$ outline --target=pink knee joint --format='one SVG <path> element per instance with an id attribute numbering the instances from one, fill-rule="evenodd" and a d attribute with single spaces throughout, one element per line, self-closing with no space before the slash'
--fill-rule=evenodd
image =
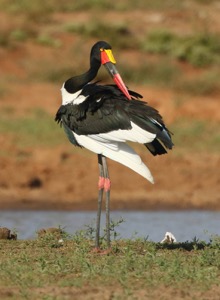
<path id="1" fill-rule="evenodd" d="M 105 184 L 105 178 L 100 176 L 99 175 L 98 188 L 99 190 L 103 189 Z"/>
<path id="2" fill-rule="evenodd" d="M 111 182 L 109 178 L 105 178 L 104 184 L 104 188 L 105 192 L 109 191 L 111 187 Z"/>

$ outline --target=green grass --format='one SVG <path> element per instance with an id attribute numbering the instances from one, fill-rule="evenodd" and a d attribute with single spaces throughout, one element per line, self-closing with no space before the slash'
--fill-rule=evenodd
<path id="1" fill-rule="evenodd" d="M 11 49 L 14 49 L 19 42 L 22 43 L 26 42 L 28 39 L 35 38 L 36 36 L 36 31 L 32 26 L 32 24 L 24 23 L 23 25 L 13 28 L 10 30 L 8 30 L 0 31 L 0 46 Z"/>
<path id="2" fill-rule="evenodd" d="M 36 2 L 31 2 L 27 0 L 22 0 L 18 2 L 11 0 L 1 0 L 0 4 L 0 8 L 9 12 L 14 13 L 21 13 L 25 11 L 26 14 L 41 14 L 45 15 L 54 12 L 60 11 L 65 12 L 78 11 L 99 10 L 103 11 L 110 10 L 114 10 L 118 11 L 125 10 L 129 10 L 134 8 L 134 2 L 131 0 L 124 0 L 116 2 L 113 2 L 109 0 L 105 1 L 99 0 L 91 0 L 71 1 L 65 0 L 61 1 L 55 0 L 50 0 L 46 1 L 40 0 Z M 176 9 L 180 8 L 184 9 L 184 5 L 180 1 L 176 0 L 169 0 L 165 1 L 155 0 L 137 0 L 135 3 L 135 9 L 153 9 L 157 10 L 164 9 L 168 10 L 171 9 Z"/>
<path id="3" fill-rule="evenodd" d="M 219 92 L 220 90 L 219 78 L 220 74 L 219 70 L 214 66 L 203 72 L 199 75 L 193 77 L 189 79 L 182 69 L 170 59 L 165 57 L 161 57 L 156 61 L 144 61 L 140 66 L 131 68 L 129 65 L 124 64 L 120 64 L 120 72 L 125 82 L 129 82 L 138 84 L 142 84 L 154 86 L 158 86 L 167 88 L 172 89 L 177 92 L 183 94 L 188 94 L 194 96 L 205 96 L 214 94 Z"/>
<path id="4" fill-rule="evenodd" d="M 170 126 L 172 128 L 171 130 L 174 134 L 173 138 L 176 149 L 183 150 L 185 151 L 187 148 L 189 152 L 194 151 L 200 152 L 205 151 L 209 151 L 213 153 L 216 152 L 217 154 L 220 150 L 220 135 L 218 129 L 218 124 L 214 122 L 195 120 L 185 119 L 181 119 Z"/>
<path id="5" fill-rule="evenodd" d="M 99 0 L 74 2 L 52 0 L 45 2 L 41 1 L 30 3 L 26 0 L 19 2 L 0 0 L 0 9 L 13 13 L 15 20 L 9 29 L 2 28 L 0 36 L 0 46 L 12 49 L 23 46 L 27 43 L 37 43 L 45 47 L 50 47 L 51 54 L 49 59 L 43 56 L 32 60 L 29 56 L 23 57 L 21 63 L 26 69 L 28 81 L 48 81 L 61 84 L 66 79 L 82 72 L 88 68 L 89 62 L 89 52 L 85 50 L 84 41 L 103 39 L 107 36 L 109 41 L 116 50 L 116 56 L 119 49 L 126 50 L 132 49 L 138 52 L 143 51 L 146 55 L 146 59 L 131 68 L 128 62 L 118 62 L 119 69 L 128 85 L 135 83 L 166 87 L 182 93 L 187 93 L 193 95 L 208 95 L 219 92 L 219 70 L 220 60 L 219 56 L 220 48 L 220 39 L 218 33 L 212 33 L 207 26 L 199 32 L 193 32 L 188 35 L 178 35 L 170 29 L 148 29 L 147 34 L 137 34 L 137 28 L 123 19 L 121 22 L 113 20 L 109 23 L 102 19 L 96 19 L 94 12 L 98 10 L 113 9 L 119 10 L 124 6 L 128 10 L 134 7 L 132 1 L 121 1 L 112 5 L 110 1 L 103 2 Z M 79 23 L 74 22 L 57 24 L 50 17 L 55 12 L 79 11 L 92 10 L 88 15 L 88 22 Z M 184 5 L 177 0 L 159 1 L 150 0 L 146 1 L 142 0 L 135 2 L 136 9 L 183 9 Z M 189 63 L 195 68 L 204 68 L 203 74 L 188 79 L 185 71 L 185 65 L 178 61 Z M 67 53 L 65 44 L 62 40 L 62 32 L 64 36 L 73 34 L 73 44 L 71 44 Z M 17 23 L 15 15 L 23 20 Z M 84 59 L 82 53 L 87 55 L 88 59 Z M 0 87 L 0 95 L 4 92 Z M 64 50 L 64 57 L 60 54 Z M 205 0 L 200 1 L 206 4 Z M 108 78 L 106 74 L 104 80 Z M 56 63 L 53 62 L 56 57 Z M 200 2 L 199 0 L 193 2 Z"/>
<path id="6" fill-rule="evenodd" d="M 133 49 L 138 48 L 138 42 L 135 36 L 132 32 L 127 24 L 123 22 L 119 23 L 115 23 L 110 24 L 103 21 L 101 22 L 94 19 L 86 23 L 81 24 L 77 23 L 72 23 L 64 25 L 64 30 L 72 33 L 76 33 L 85 38 L 92 37 L 97 39 L 97 40 L 101 39 L 102 40 L 108 37 L 108 42 L 114 45 L 114 48 L 127 49 Z"/>
<path id="7" fill-rule="evenodd" d="M 173 87 L 176 80 L 182 76 L 182 72 L 180 68 L 172 63 L 169 59 L 161 59 L 156 62 L 147 61 L 147 58 L 145 62 L 144 60 L 141 65 L 137 67 L 132 67 L 132 68 L 128 65 L 124 65 L 120 64 L 120 72 L 125 82 L 130 82 L 139 84 L 143 84 L 160 86 L 169 88 Z"/>
<path id="8" fill-rule="evenodd" d="M 57 48 L 61 47 L 62 44 L 61 41 L 55 38 L 54 38 L 48 34 L 47 34 L 43 33 L 45 34 L 41 34 L 36 38 L 36 42 L 44 46 L 54 47 Z"/>
<path id="9" fill-rule="evenodd" d="M 79 292 L 87 287 L 88 296 L 92 289 L 101 287 L 103 291 L 112 293 L 111 299 L 129 299 L 133 299 L 138 290 L 145 290 L 148 294 L 161 287 L 168 286 L 183 292 L 187 287 L 189 295 L 193 295 L 200 291 L 204 294 L 215 285 L 219 286 L 220 274 L 220 245 L 218 240 L 211 244 L 195 241 L 170 245 L 163 245 L 139 239 L 135 240 L 125 240 L 113 242 L 112 251 L 107 255 L 100 255 L 92 252 L 93 242 L 85 239 L 77 240 L 73 239 L 65 241 L 63 246 L 52 243 L 48 238 L 34 241 L 0 241 L 0 273 L 1 279 L 0 288 L 12 293 L 16 299 L 47 299 L 64 299 L 62 294 L 65 290 L 65 299 L 73 299 L 70 288 L 74 288 Z M 166 289 L 161 296 L 166 296 Z"/>
<path id="10" fill-rule="evenodd" d="M 8 91 L 9 93 L 9 89 L 10 88 L 6 87 L 6 80 L 4 79 L 5 80 L 1 80 L 0 83 L 0 100 L 1 102 L 1 97 L 4 97 L 5 96 Z"/>
<path id="11" fill-rule="evenodd" d="M 2 111 L 2 116 L 0 120 L 0 133 L 4 134 L 8 134 L 18 146 L 26 147 L 31 146 L 42 145 L 51 146 L 58 145 L 65 142 L 65 136 L 63 130 L 60 126 L 55 123 L 54 117 L 49 115 L 41 109 L 37 109 L 35 110 L 27 116 L 21 117 L 13 117 L 13 111 L 9 108 Z"/>
<path id="12" fill-rule="evenodd" d="M 220 85 L 219 80 L 220 72 L 214 68 L 213 69 L 206 71 L 200 75 L 190 79 L 187 78 L 187 76 L 182 76 L 175 82 L 173 87 L 177 92 L 186 93 L 192 95 L 203 96 L 212 95 L 216 93 L 219 93 L 220 89 Z"/>
<path id="13" fill-rule="evenodd" d="M 130 28 L 128 24 L 122 23 L 120 24 L 114 23 L 110 25 L 102 21 L 98 21 L 94 19 L 88 23 L 82 24 L 74 23 L 65 25 L 64 28 L 67 32 L 73 32 L 85 37 L 91 37 L 101 39 L 107 35 L 108 37 L 108 41 L 116 47 L 123 49 L 130 49 L 143 50 L 149 53 L 167 55 L 178 60 L 187 62 L 192 65 L 198 67 L 203 67 L 220 62 L 219 56 L 220 48 L 220 38 L 218 34 L 207 32 L 196 33 L 185 36 L 180 36 L 175 34 L 170 31 L 162 29 L 151 30 L 145 39 L 144 37 L 137 39 L 136 35 L 132 33 L 132 28 Z"/>
<path id="14" fill-rule="evenodd" d="M 28 32 L 22 29 L 16 29 L 12 31 L 11 32 L 9 38 L 12 40 L 23 42 L 26 40 L 27 40 L 28 36 L 29 36 Z"/>
<path id="15" fill-rule="evenodd" d="M 128 63 L 119 62 L 118 69 L 123 79 L 130 87 L 134 84 L 139 84 L 153 86 L 159 86 L 163 88 L 167 88 L 172 89 L 179 93 L 184 94 L 204 96 L 211 95 L 220 91 L 219 78 L 220 74 L 219 70 L 214 67 L 209 69 L 201 74 L 192 78 L 188 79 L 181 68 L 170 59 L 161 57 L 156 61 L 151 61 L 146 58 L 146 61 L 143 61 L 138 67 L 129 65 L 129 61 Z M 64 81 L 73 76 L 78 75 L 88 69 L 88 61 L 82 61 L 81 58 L 76 61 L 74 66 L 68 65 L 64 66 L 58 65 L 54 66 L 53 62 L 47 62 L 41 61 L 35 65 L 33 64 L 30 66 L 29 77 L 36 81 L 57 83 L 55 84 L 62 84 Z M 109 76 L 105 69 L 101 68 L 98 73 L 97 80 L 102 80 L 101 84 L 105 83 L 111 83 Z"/>
<path id="16" fill-rule="evenodd" d="M 169 55 L 172 57 L 181 61 L 185 61 L 197 67 L 202 67 L 220 62 L 219 58 L 220 44 L 220 40 L 219 35 L 207 32 L 198 33 L 191 35 L 181 37 L 175 34 L 170 31 L 162 29 L 158 29 L 151 32 L 149 32 L 146 38 L 142 43 L 142 49 L 147 52 L 151 53 Z"/>
<path id="17" fill-rule="evenodd" d="M 64 81 L 71 77 L 80 74 L 76 74 L 75 67 L 74 68 L 70 65 L 58 66 L 54 65 L 51 61 L 46 64 L 46 62 L 42 61 L 38 63 L 38 66 L 36 62 L 35 66 L 30 66 L 30 70 L 29 71 L 31 78 L 36 82 L 49 82 L 57 84 L 58 88 L 62 85 Z M 82 67 L 81 73 L 83 73 L 86 68 L 86 66 L 84 70 Z M 79 67 L 76 67 L 77 70 L 79 70 Z"/>

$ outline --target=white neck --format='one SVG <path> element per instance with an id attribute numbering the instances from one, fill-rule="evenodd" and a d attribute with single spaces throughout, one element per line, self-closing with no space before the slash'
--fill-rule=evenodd
<path id="1" fill-rule="evenodd" d="M 82 95 L 80 95 L 82 91 L 83 90 L 76 91 L 78 92 L 71 94 L 73 93 L 68 93 L 66 89 L 64 87 L 64 83 L 61 89 L 62 101 L 62 105 L 66 105 L 71 103 L 75 105 L 77 105 L 85 101 L 88 96 L 86 97 Z"/>

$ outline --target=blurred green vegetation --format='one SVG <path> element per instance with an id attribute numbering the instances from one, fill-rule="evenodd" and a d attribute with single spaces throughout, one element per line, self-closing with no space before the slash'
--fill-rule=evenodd
<path id="1" fill-rule="evenodd" d="M 189 152 L 198 151 L 196 152 L 204 151 L 208 151 L 211 153 L 218 153 L 220 149 L 220 137 L 218 129 L 217 131 L 218 126 L 217 122 L 210 122 L 202 120 L 181 119 L 170 126 L 172 127 L 171 131 L 175 133 L 173 137 L 174 142 L 176 149 L 183 150 L 188 149 Z"/>
<path id="2" fill-rule="evenodd" d="M 43 33 L 45 34 L 41 34 L 37 37 L 36 41 L 40 44 L 46 46 L 54 47 L 58 48 L 61 47 L 62 44 L 60 40 L 54 38 L 48 34 L 47 34 Z"/>
<path id="3" fill-rule="evenodd" d="M 135 49 L 141 51 L 145 51 L 149 53 L 166 55 L 178 60 L 187 62 L 192 65 L 198 67 L 204 67 L 213 64 L 220 64 L 220 35 L 208 32 L 198 32 L 193 34 L 181 36 L 175 34 L 168 30 L 161 29 L 151 30 L 147 33 L 146 37 L 138 38 L 132 31 L 126 23 L 116 23 L 110 24 L 94 20 L 90 22 L 82 24 L 76 23 L 66 24 L 64 28 L 67 32 L 77 33 L 78 34 L 85 37 L 91 37 L 101 39 L 108 33 L 108 41 L 114 45 L 114 48 L 124 49 Z"/>
<path id="4" fill-rule="evenodd" d="M 48 0 L 46 1 L 42 0 L 34 1 L 22 0 L 18 1 L 8 0 L 0 0 L 0 8 L 12 13 L 21 12 L 26 11 L 26 13 L 50 13 L 60 11 L 64 12 L 79 11 L 84 11 L 92 9 L 95 10 L 119 10 L 117 11 L 134 9 L 134 4 L 133 0 L 123 0 L 115 2 L 108 0 L 105 1 L 101 0 L 89 0 L 73 1 L 65 0 L 61 1 L 55 0 Z M 178 9 L 180 8 L 184 8 L 184 4 L 180 1 L 176 0 L 168 0 L 164 1 L 158 0 L 135 0 L 135 9 L 167 9 L 174 8 Z M 195 0 L 193 1 L 199 1 Z"/>
<path id="5" fill-rule="evenodd" d="M 24 20 L 13 28 L 4 30 L 0 30 L 0 46 L 9 46 L 16 42 L 25 43 L 29 38 L 42 45 L 50 47 L 61 47 L 62 43 L 60 39 L 54 36 L 48 31 L 36 26 L 42 23 L 44 27 L 52 27 L 54 32 L 65 32 L 79 36 L 83 39 L 93 38 L 94 39 L 107 39 L 116 48 L 125 50 L 132 49 L 160 56 L 169 57 L 175 61 L 181 61 L 186 62 L 195 67 L 205 67 L 213 65 L 220 65 L 220 34 L 211 32 L 208 25 L 204 24 L 199 31 L 194 29 L 190 34 L 180 33 L 175 33 L 170 29 L 158 28 L 158 23 L 155 28 L 146 29 L 146 33 L 140 34 L 134 30 L 131 24 L 123 20 L 119 21 L 113 20 L 111 21 L 96 17 L 93 11 L 117 10 L 130 10 L 134 8 L 134 4 L 132 0 L 127 1 L 123 0 L 117 3 L 112 3 L 112 1 L 91 0 L 73 1 L 71 2 L 67 0 L 61 1 L 53 0 L 45 1 L 41 0 L 33 2 L 25 0 L 17 1 L 7 0 L 0 0 L 0 9 L 9 12 L 15 16 L 19 15 Z M 142 9 L 146 11 L 151 9 L 162 11 L 165 9 L 178 10 L 183 10 L 188 8 L 182 1 L 172 0 L 163 1 L 157 0 L 139 0 L 135 2 L 135 10 Z M 55 24 L 51 18 L 51 14 L 55 12 L 77 12 L 78 10 L 87 11 L 92 11 L 87 22 L 82 22 L 74 21 L 71 23 Z M 211 1 L 201 0 L 191 0 L 191 2 L 207 4 Z"/>
<path id="6" fill-rule="evenodd" d="M 128 82 L 143 84 L 154 85 L 171 88 L 173 88 L 174 82 L 177 78 L 182 76 L 182 72 L 180 68 L 169 60 L 162 58 L 158 61 L 143 61 L 140 65 L 136 67 L 132 67 L 128 64 L 124 64 L 120 66 L 120 73 L 122 74 L 125 81 Z"/>
<path id="7" fill-rule="evenodd" d="M 55 122 L 53 117 L 41 109 L 34 109 L 26 116 L 18 117 L 14 115 L 13 108 L 9 107 L 1 110 L 0 129 L 0 134 L 9 134 L 19 147 L 23 147 L 39 145 L 52 146 L 58 145 L 66 142 L 67 140 L 62 128 L 57 124 Z M 181 149 L 189 148 L 189 151 L 200 151 L 219 152 L 220 146 L 220 136 L 218 130 L 215 129 L 218 128 L 217 122 L 212 122 L 196 120 L 182 119 L 169 126 L 171 131 L 175 133 L 173 137 L 175 146 Z"/>
<path id="8" fill-rule="evenodd" d="M 106 36 L 106 32 L 107 34 L 109 43 L 110 43 L 114 44 L 114 48 L 125 49 L 138 49 L 138 42 L 135 36 L 129 28 L 124 22 L 120 23 L 114 23 L 110 24 L 94 20 L 90 22 L 82 24 L 76 23 L 66 24 L 64 28 L 67 32 L 77 33 L 78 34 L 85 37 L 91 37 L 99 39 L 103 39 L 103 37 Z"/>
<path id="9" fill-rule="evenodd" d="M 46 1 L 42 0 L 34 1 L 22 0 L 18 1 L 8 0 L 0 0 L 0 9 L 13 13 L 21 12 L 32 13 L 41 13 L 45 15 L 46 13 L 61 12 L 84 11 L 91 10 L 101 10 L 105 11 L 107 10 L 124 11 L 138 9 L 153 10 L 151 9 L 158 10 L 181 9 L 187 8 L 184 1 L 174 0 L 168 0 L 164 1 L 158 0 L 135 0 L 135 4 L 133 0 L 121 0 L 116 2 L 111 0 L 89 0 L 73 1 L 65 0 L 61 1 L 57 0 L 48 0 Z M 193 2 L 207 5 L 213 2 L 216 2 L 216 0 L 190 0 L 193 4 Z"/>
<path id="10" fill-rule="evenodd" d="M 2 109 L 1 113 L 0 126 L 0 134 L 5 134 L 3 133 L 9 134 L 18 147 L 23 147 L 41 145 L 49 146 L 53 146 L 61 144 L 65 142 L 65 136 L 60 126 L 56 124 L 54 120 L 51 116 L 41 109 L 35 109 L 26 116 L 20 117 L 14 116 L 14 112 L 11 107 Z"/>
<path id="11" fill-rule="evenodd" d="M 177 80 L 177 82 L 173 86 L 175 90 L 180 92 L 182 93 L 186 93 L 192 95 L 197 95 L 202 96 L 213 95 L 220 92 L 220 85 L 219 81 L 220 75 L 220 69 L 211 69 L 213 70 L 209 70 L 194 78 L 189 78 L 189 79 L 185 76 L 180 79 L 182 80 Z"/>
<path id="12" fill-rule="evenodd" d="M 138 66 L 131 66 L 129 62 L 120 62 L 120 66 L 118 68 L 125 82 L 132 88 L 132 84 L 142 84 L 152 86 L 157 86 L 172 89 L 179 92 L 191 95 L 196 95 L 203 96 L 210 95 L 220 92 L 220 86 L 219 81 L 220 73 L 220 69 L 213 67 L 212 69 L 208 69 L 195 77 L 189 78 L 185 75 L 181 67 L 173 62 L 172 60 L 165 57 L 161 57 L 155 61 L 145 60 Z M 72 76 L 77 75 L 72 66 L 55 64 L 42 60 L 35 65 L 37 66 L 32 65 L 29 71 L 30 77 L 32 80 L 46 82 L 44 81 L 55 83 L 61 83 Z M 97 80 L 109 82 L 109 75 L 101 68 L 97 77 Z M 76 70 L 80 70 L 81 73 L 88 68 L 88 65 L 84 67 L 80 66 L 80 60 L 78 64 L 74 69 Z"/>
<path id="13" fill-rule="evenodd" d="M 145 40 L 142 44 L 142 48 L 146 51 L 150 53 L 163 54 L 169 55 L 179 60 L 185 61 L 197 67 L 203 67 L 211 64 L 220 62 L 220 36 L 217 34 L 212 34 L 208 32 L 201 33 L 197 33 L 193 35 L 185 36 L 178 36 L 166 30 L 157 30 L 149 33 Z"/>

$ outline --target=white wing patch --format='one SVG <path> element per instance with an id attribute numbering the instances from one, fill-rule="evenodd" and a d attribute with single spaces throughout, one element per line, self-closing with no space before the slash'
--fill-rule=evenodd
<path id="1" fill-rule="evenodd" d="M 152 142 L 155 138 L 156 134 L 151 133 L 144 130 L 132 122 L 131 123 L 132 129 L 128 130 L 117 130 L 106 133 L 104 133 L 93 135 L 87 135 L 93 139 L 103 143 L 119 142 L 123 142 L 130 141 L 139 143 L 143 144 Z"/>
<path id="2" fill-rule="evenodd" d="M 128 167 L 148 180 L 152 183 L 154 182 L 152 175 L 150 171 L 147 167 L 142 161 L 140 157 L 130 146 L 123 142 L 118 142 L 114 141 L 110 142 L 104 142 L 100 140 L 95 139 L 91 136 L 78 135 L 74 133 L 74 135 L 78 143 L 82 146 L 95 153 L 99 154 L 103 154 L 103 155 Z"/>

